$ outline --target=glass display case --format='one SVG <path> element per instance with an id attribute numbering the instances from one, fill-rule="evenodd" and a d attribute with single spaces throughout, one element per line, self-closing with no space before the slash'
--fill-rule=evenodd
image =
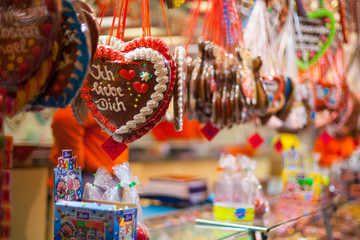
<path id="1" fill-rule="evenodd" d="M 347 239 L 352 240 L 359 239 L 360 235 L 360 201 L 348 202 L 337 202 L 329 201 L 316 204 L 289 200 L 271 199 L 270 212 L 265 215 L 263 219 L 257 219 L 250 223 L 235 223 L 218 221 L 213 217 L 211 204 L 189 208 L 184 210 L 173 211 L 169 214 L 165 214 L 155 217 L 146 219 L 145 223 L 149 228 L 152 239 L 218 239 L 274 239 L 278 240 L 305 239 L 323 240 L 328 239 Z"/>

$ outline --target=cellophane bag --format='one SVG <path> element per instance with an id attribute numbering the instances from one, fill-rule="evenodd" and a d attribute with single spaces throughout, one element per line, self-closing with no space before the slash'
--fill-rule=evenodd
<path id="1" fill-rule="evenodd" d="M 85 186 L 84 194 L 83 198 L 85 199 L 92 200 L 102 200 L 103 195 L 105 191 L 115 185 L 115 183 L 110 173 L 103 167 L 104 168 L 99 168 L 94 176 L 95 176 L 94 182 L 92 184 L 88 182 Z"/>
<path id="2" fill-rule="evenodd" d="M 242 155 L 238 155 L 238 160 L 242 170 L 243 176 L 241 180 L 240 184 L 243 194 L 241 201 L 245 204 L 253 205 L 255 209 L 255 217 L 260 218 L 269 211 L 269 203 L 262 190 L 262 186 L 261 186 L 260 182 L 255 175 L 254 172 L 256 168 L 256 161 L 246 156 Z"/>
<path id="3" fill-rule="evenodd" d="M 150 239 L 149 232 L 144 223 L 142 216 L 142 211 L 139 194 L 136 185 L 139 185 L 139 181 L 137 177 L 131 172 L 129 163 L 127 162 L 122 164 L 114 166 L 114 174 L 120 179 L 120 183 L 122 188 L 122 195 L 120 199 L 121 202 L 134 203 L 136 204 L 138 209 L 137 222 L 137 239 L 147 240 Z M 116 199 L 116 194 L 108 194 Z M 119 186 L 114 186 L 117 187 Z"/>

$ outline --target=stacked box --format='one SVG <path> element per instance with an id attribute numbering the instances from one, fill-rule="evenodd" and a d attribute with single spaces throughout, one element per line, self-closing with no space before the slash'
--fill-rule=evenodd
<path id="1" fill-rule="evenodd" d="M 88 201 L 84 202 L 66 201 L 58 201 L 55 205 L 54 230 L 54 240 L 62 240 L 66 239 L 71 240 L 83 240 L 87 239 L 106 240 L 132 240 L 136 239 L 137 215 L 137 209 L 135 204 L 104 202 L 96 202 Z"/>
<path id="2" fill-rule="evenodd" d="M 77 157 L 72 157 L 72 150 L 63 150 L 63 156 L 58 158 L 58 166 L 54 170 L 54 198 L 55 202 L 60 200 L 81 201 L 82 195 L 82 180 L 81 167 L 78 167 L 77 162 Z"/>

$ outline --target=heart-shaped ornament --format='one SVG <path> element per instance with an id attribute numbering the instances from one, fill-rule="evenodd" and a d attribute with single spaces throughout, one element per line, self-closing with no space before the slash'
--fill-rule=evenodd
<path id="1" fill-rule="evenodd" d="M 119 40 L 113 38 L 110 45 L 102 44 L 108 42 L 103 39 L 101 40 L 94 58 L 90 65 L 90 73 L 82 90 L 81 96 L 94 117 L 104 129 L 118 141 L 125 143 L 134 140 L 133 135 L 135 134 L 137 138 L 146 131 L 148 131 L 160 120 L 159 115 L 163 116 L 163 108 L 167 108 L 169 99 L 171 95 L 174 80 L 171 79 L 172 71 L 172 63 L 162 53 L 165 49 L 158 48 L 163 43 L 157 43 L 153 46 L 153 39 L 148 39 L 148 41 L 134 40 L 127 43 L 123 43 Z"/>
<path id="2" fill-rule="evenodd" d="M 336 23 L 333 15 L 330 11 L 323 9 L 318 10 L 307 13 L 306 17 L 298 16 L 299 24 L 295 21 L 295 27 L 294 27 L 296 42 L 297 64 L 300 69 L 304 70 L 311 66 L 319 60 L 319 58 L 323 56 L 328 48 L 331 44 L 334 38 L 336 32 L 335 23 Z"/>
<path id="3" fill-rule="evenodd" d="M 59 62 L 54 66 L 53 73 L 50 84 L 47 87 L 44 93 L 39 95 L 36 100 L 31 104 L 31 108 L 42 107 L 59 107 L 63 108 L 67 106 L 77 93 L 82 86 L 84 79 L 86 75 L 90 59 L 90 53 L 85 34 L 82 30 L 80 19 L 82 13 L 77 13 L 72 2 L 68 0 L 62 0 L 62 21 L 61 30 L 63 33 L 61 42 L 61 50 Z"/>
<path id="4" fill-rule="evenodd" d="M 182 131 L 183 127 L 184 107 L 185 84 L 186 70 L 186 52 L 184 48 L 182 47 L 177 47 L 175 50 L 175 60 L 177 68 L 177 72 L 176 83 L 174 90 L 174 99 L 173 103 L 174 119 L 174 123 L 175 131 Z"/>
<path id="5" fill-rule="evenodd" d="M 264 85 L 265 90 L 269 99 L 269 108 L 267 109 L 267 113 L 270 114 L 274 113 L 278 111 L 284 106 L 285 102 L 285 97 L 283 93 L 285 83 L 283 78 L 279 76 L 275 76 L 268 78 L 264 76 L 262 76 L 262 81 Z"/>
<path id="6" fill-rule="evenodd" d="M 0 8 L 0 75 L 1 85 L 12 86 L 20 84 L 26 81 L 35 73 L 42 63 L 47 57 L 52 46 L 52 42 L 56 36 L 59 25 L 59 13 L 56 0 L 34 1 L 21 0 L 17 1 L 0 1 Z"/>

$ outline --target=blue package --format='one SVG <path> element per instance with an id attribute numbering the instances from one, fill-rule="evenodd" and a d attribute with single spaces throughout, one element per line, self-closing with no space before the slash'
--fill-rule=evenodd
<path id="1" fill-rule="evenodd" d="M 76 169 L 70 170 L 65 169 L 61 169 L 55 168 L 54 171 L 54 198 L 55 202 L 59 201 L 60 200 L 81 201 L 82 197 L 82 174 L 80 166 Z"/>

